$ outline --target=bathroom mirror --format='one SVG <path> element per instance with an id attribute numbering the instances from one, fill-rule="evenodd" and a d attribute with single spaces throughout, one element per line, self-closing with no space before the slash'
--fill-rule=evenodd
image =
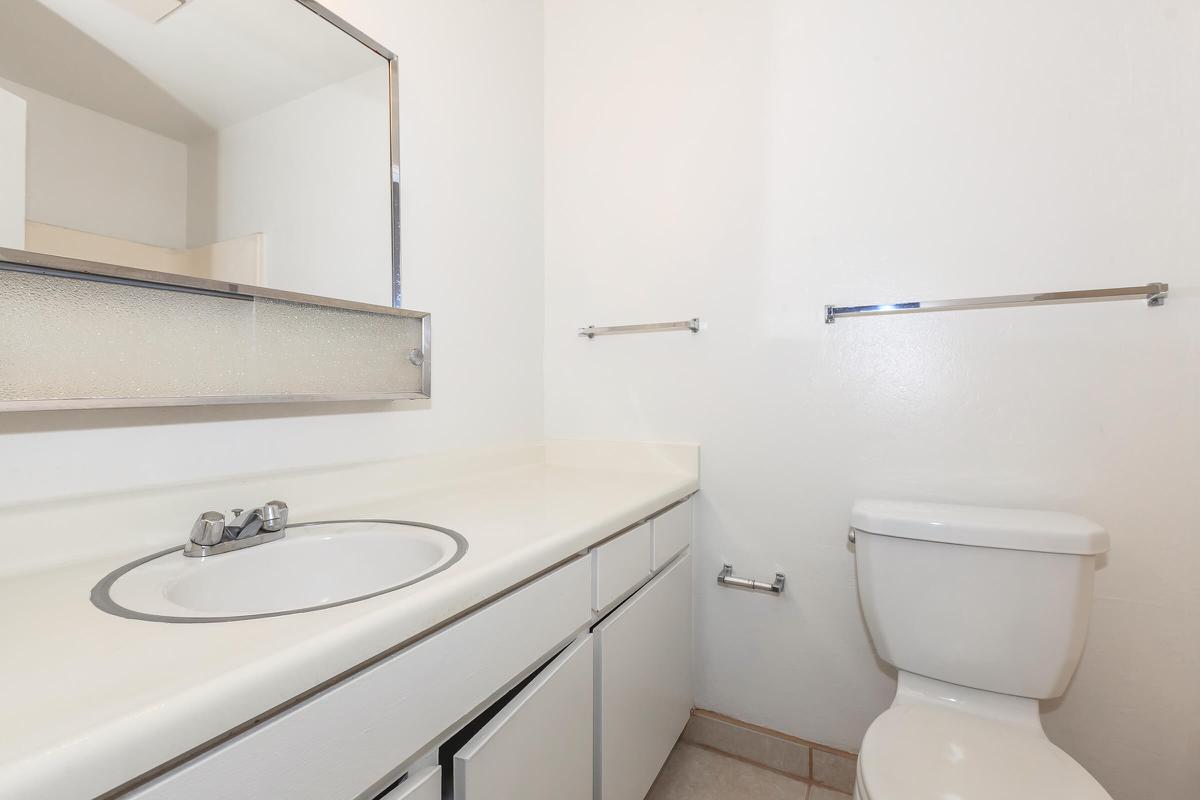
<path id="1" fill-rule="evenodd" d="M 430 398 L 430 315 L 400 307 L 397 136 L 395 56 L 312 0 L 0 0 L 0 412 L 175 405 L 414 399 Z"/>
<path id="2" fill-rule="evenodd" d="M 163 273 L 179 277 L 179 285 L 263 295 L 250 289 L 400 308 L 394 58 L 386 50 L 315 3 L 304 0 L 2 0 L 0 18 L 0 261 L 163 284 Z"/>

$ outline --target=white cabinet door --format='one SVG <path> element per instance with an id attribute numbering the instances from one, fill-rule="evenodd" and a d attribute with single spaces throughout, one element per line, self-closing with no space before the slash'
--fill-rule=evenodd
<path id="1" fill-rule="evenodd" d="M 591 800 L 593 788 L 593 679 L 594 661 L 592 636 L 585 636 L 559 655 L 461 750 L 454 757 L 454 800 Z"/>
<path id="2" fill-rule="evenodd" d="M 441 800 L 441 769 L 437 765 L 418 770 L 412 773 L 393 790 L 382 796 L 377 800 Z"/>
<path id="3" fill-rule="evenodd" d="M 596 800 L 643 800 L 688 719 L 693 703 L 691 672 L 692 612 L 691 555 L 684 556 L 667 568 L 593 630 L 597 653 L 596 712 L 597 719 Z"/>

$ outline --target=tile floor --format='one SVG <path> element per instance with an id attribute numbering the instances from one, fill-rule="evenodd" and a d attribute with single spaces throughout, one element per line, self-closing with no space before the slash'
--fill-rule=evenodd
<path id="1" fill-rule="evenodd" d="M 675 747 L 647 796 L 646 800 L 731 800 L 735 798 L 753 798 L 757 800 L 852 800 L 850 795 L 838 792 L 750 764 L 704 747 L 680 741 Z"/>

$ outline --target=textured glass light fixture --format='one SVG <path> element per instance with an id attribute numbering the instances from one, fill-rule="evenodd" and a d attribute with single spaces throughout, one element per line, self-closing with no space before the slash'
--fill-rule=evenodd
<path id="1" fill-rule="evenodd" d="M 429 396 L 429 315 L 420 312 L 333 301 L 231 285 L 223 292 L 211 281 L 191 281 L 193 285 L 169 286 L 128 278 L 0 264 L 0 410 L 21 410 L 268 402 L 423 398 Z M 120 270 L 126 274 L 156 275 L 134 270 Z"/>

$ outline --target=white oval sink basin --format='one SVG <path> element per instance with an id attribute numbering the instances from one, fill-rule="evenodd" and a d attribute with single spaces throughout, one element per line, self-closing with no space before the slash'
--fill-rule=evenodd
<path id="1" fill-rule="evenodd" d="M 421 523 L 366 520 L 307 523 L 287 527 L 285 538 L 248 548 L 201 558 L 185 558 L 180 547 L 133 562 L 107 575 L 92 591 L 92 601 L 103 610 L 124 617 L 175 622 L 211 622 L 299 613 L 357 601 L 411 585 L 449 567 L 465 554 L 467 543 L 457 532 Z"/>

